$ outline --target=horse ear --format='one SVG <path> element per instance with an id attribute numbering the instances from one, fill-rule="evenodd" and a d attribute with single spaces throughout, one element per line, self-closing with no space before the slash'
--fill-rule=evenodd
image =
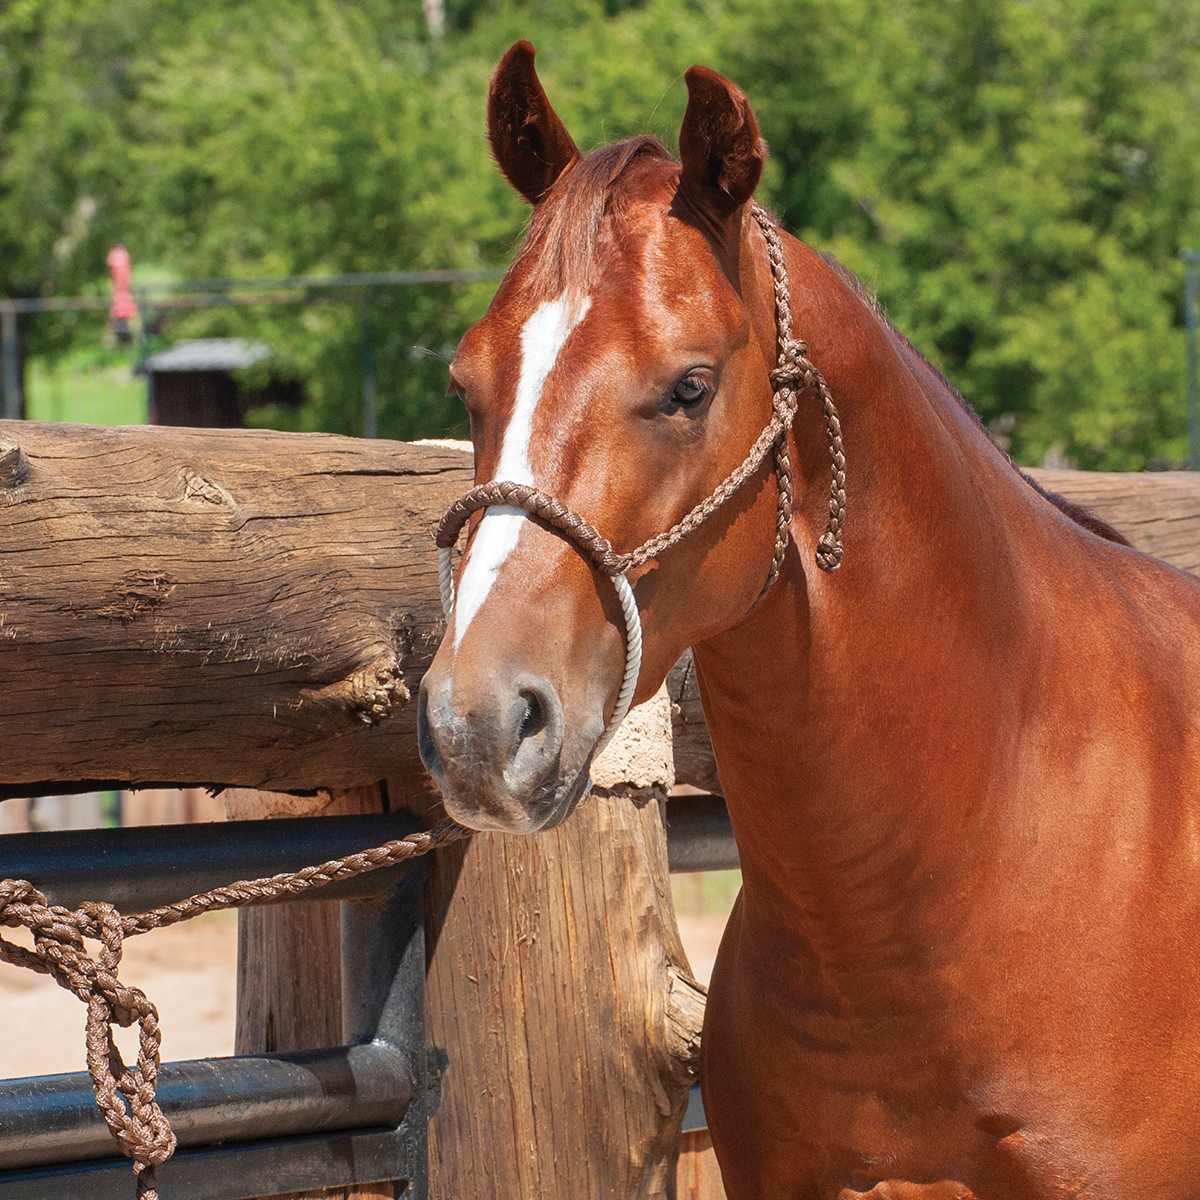
<path id="1" fill-rule="evenodd" d="M 532 204 L 537 205 L 565 168 L 580 156 L 572 138 L 551 106 L 534 69 L 535 50 L 529 42 L 522 40 L 513 45 L 498 64 L 490 80 L 488 99 L 488 135 L 493 154 L 506 179 Z"/>
<path id="2" fill-rule="evenodd" d="M 684 179 L 695 197 L 700 199 L 720 217 L 726 218 L 752 197 L 761 176 L 767 153 L 766 143 L 760 136 L 756 120 L 748 100 L 738 87 L 711 69 L 699 65 L 690 67 L 685 76 L 689 98 L 680 133 L 680 151 Z"/>

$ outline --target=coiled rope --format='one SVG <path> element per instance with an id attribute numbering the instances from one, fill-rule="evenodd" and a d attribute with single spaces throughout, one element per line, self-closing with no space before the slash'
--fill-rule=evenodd
<path id="1" fill-rule="evenodd" d="M 117 976 L 124 939 L 191 919 L 211 911 L 254 905 L 302 893 L 417 857 L 470 835 L 471 831 L 448 820 L 433 828 L 377 847 L 296 871 L 230 884 L 139 915 L 124 916 L 110 904 L 89 901 L 72 910 L 48 904 L 45 896 L 26 880 L 0 879 L 0 927 L 27 927 L 33 935 L 33 950 L 0 938 L 0 960 L 47 975 L 87 1004 L 86 1039 L 87 1065 L 99 1109 L 122 1152 L 133 1160 L 138 1200 L 158 1200 L 156 1167 L 172 1156 L 177 1141 L 155 1097 L 161 1040 L 157 1008 L 139 988 L 125 986 Z M 126 1066 L 113 1038 L 113 1025 L 126 1027 L 139 1026 L 139 1048 L 135 1067 Z M 100 942 L 99 954 L 94 959 L 84 947 L 84 937 Z"/>

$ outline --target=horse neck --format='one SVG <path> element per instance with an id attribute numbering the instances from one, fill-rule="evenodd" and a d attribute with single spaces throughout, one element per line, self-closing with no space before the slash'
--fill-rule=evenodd
<path id="1" fill-rule="evenodd" d="M 742 852 L 747 906 L 759 899 L 794 926 L 797 906 L 810 911 L 815 894 L 879 912 L 880 896 L 864 897 L 847 883 L 856 879 L 893 893 L 937 861 L 965 867 L 975 835 L 988 820 L 987 784 L 1003 733 L 1004 681 L 1016 672 L 1015 658 L 1030 652 L 1018 564 L 1030 526 L 1032 494 L 935 372 L 828 267 L 795 243 L 788 262 L 797 304 L 795 335 L 806 338 L 840 408 L 847 459 L 848 508 L 843 566 L 831 576 L 817 570 L 812 553 L 828 514 L 829 460 L 817 402 L 806 393 L 794 429 L 800 488 L 788 561 L 772 593 L 742 623 L 695 648 L 701 687 L 721 777 Z M 774 327 L 766 304 L 753 311 L 761 341 Z"/>

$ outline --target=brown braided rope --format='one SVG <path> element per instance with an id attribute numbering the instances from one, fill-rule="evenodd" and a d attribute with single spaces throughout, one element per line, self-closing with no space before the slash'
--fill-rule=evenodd
<path id="1" fill-rule="evenodd" d="M 155 1097 L 161 1039 L 157 1009 L 140 989 L 125 986 L 117 976 L 124 939 L 222 909 L 239 908 L 295 895 L 415 858 L 469 835 L 471 831 L 448 820 L 432 829 L 318 865 L 254 880 L 236 882 L 139 915 L 124 916 L 108 903 L 87 902 L 72 910 L 48 904 L 44 895 L 25 880 L 0 879 L 0 926 L 28 928 L 34 936 L 32 951 L 0 937 L 0 960 L 47 975 L 87 1004 L 86 1042 L 88 1070 L 101 1113 L 122 1152 L 133 1160 L 139 1200 L 158 1200 L 156 1168 L 174 1152 L 176 1139 Z M 135 1068 L 126 1066 L 113 1038 L 113 1025 L 139 1025 L 139 1049 Z M 97 958 L 88 955 L 83 938 L 100 942 Z"/>
<path id="2" fill-rule="evenodd" d="M 708 519 L 758 470 L 769 452 L 773 454 L 778 494 L 775 544 L 763 596 L 778 578 L 789 540 L 794 498 L 794 483 L 790 459 L 789 434 L 801 394 L 812 386 L 821 400 L 831 457 L 831 489 L 828 526 L 818 541 L 815 558 L 821 570 L 832 573 L 841 565 L 846 503 L 845 460 L 840 421 L 834 401 L 823 376 L 807 356 L 807 344 L 792 337 L 793 319 L 784 253 L 778 231 L 766 210 L 754 204 L 751 211 L 765 238 L 773 278 L 777 337 L 777 366 L 769 373 L 773 390 L 772 416 L 741 464 L 714 491 L 667 531 L 654 535 L 630 553 L 616 554 L 610 542 L 579 514 L 535 486 L 498 480 L 475 486 L 458 498 L 444 514 L 435 538 L 439 549 L 452 549 L 471 514 L 495 505 L 520 508 L 539 518 L 575 544 L 601 573 L 613 576 L 627 573 L 679 543 Z"/>

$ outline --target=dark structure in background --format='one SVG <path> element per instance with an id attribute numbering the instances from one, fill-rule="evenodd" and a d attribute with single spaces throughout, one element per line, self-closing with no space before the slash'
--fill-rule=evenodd
<path id="1" fill-rule="evenodd" d="M 281 404 L 297 408 L 304 399 L 301 385 L 293 381 L 271 377 L 264 387 L 250 389 L 240 385 L 231 372 L 254 366 L 270 359 L 272 352 L 264 343 L 234 338 L 185 340 L 144 360 L 137 370 L 148 377 L 149 423 L 176 426 L 234 428 L 241 426 L 247 409 L 270 404 Z"/>
<path id="2" fill-rule="evenodd" d="M 154 327 L 171 310 L 282 304 L 359 303 L 362 311 L 363 403 L 363 436 L 374 437 L 377 431 L 372 289 L 441 283 L 499 282 L 506 272 L 503 267 L 467 269 L 362 272 L 322 276 L 307 275 L 242 279 L 200 279 L 138 285 L 135 302 L 148 314 L 147 327 Z M 111 308 L 109 298 L 95 296 L 73 297 L 54 296 L 30 298 L 0 298 L 0 415 L 11 420 L 25 417 L 23 382 L 24 365 L 20 350 L 20 315 L 46 312 L 97 311 Z M 300 384 L 279 382 L 280 394 L 261 397 L 255 404 L 299 404 L 286 396 L 301 394 Z"/>

